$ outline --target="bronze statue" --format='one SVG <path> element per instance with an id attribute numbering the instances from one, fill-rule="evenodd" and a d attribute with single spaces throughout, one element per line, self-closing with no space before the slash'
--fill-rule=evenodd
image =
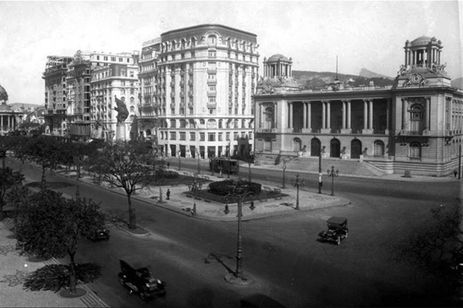
<path id="1" fill-rule="evenodd" d="M 118 99 L 116 95 L 115 97 L 115 101 L 117 105 L 118 106 L 113 109 L 116 110 L 118 112 L 117 117 L 117 122 L 120 123 L 124 123 L 124 122 L 127 118 L 129 114 L 128 110 L 124 101 L 125 100 Z"/>

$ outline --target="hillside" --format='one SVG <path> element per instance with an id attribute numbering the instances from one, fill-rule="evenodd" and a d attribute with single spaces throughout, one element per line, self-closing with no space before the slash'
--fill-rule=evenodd
<path id="1" fill-rule="evenodd" d="M 327 86 L 335 81 L 336 77 L 336 73 L 330 72 L 299 71 L 293 70 L 293 78 L 297 80 L 300 85 L 305 89 L 318 90 L 327 88 Z M 344 84 L 351 87 L 359 87 L 366 86 L 370 85 L 370 82 L 373 82 L 375 86 L 391 86 L 393 83 L 393 79 L 382 77 L 365 77 L 356 75 L 344 74 L 339 74 L 338 72 L 337 76 L 339 81 Z"/>
<path id="2" fill-rule="evenodd" d="M 459 78 L 453 79 L 451 82 L 451 86 L 456 88 L 463 89 L 463 77 L 461 77 Z"/>
<path id="3" fill-rule="evenodd" d="M 365 68 L 362 68 L 359 73 L 359 76 L 367 78 L 381 78 L 394 79 L 394 78 L 387 76 L 383 75 L 370 71 Z"/>

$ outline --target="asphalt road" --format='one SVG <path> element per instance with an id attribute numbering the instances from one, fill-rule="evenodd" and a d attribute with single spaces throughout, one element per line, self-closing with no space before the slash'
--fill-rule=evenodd
<path id="1" fill-rule="evenodd" d="M 243 223 L 243 267 L 246 275 L 253 279 L 253 283 L 246 287 L 229 285 L 223 278 L 227 272 L 225 265 L 234 269 L 236 245 L 236 223 L 209 222 L 175 213 L 144 202 L 135 201 L 138 223 L 152 231 L 152 236 L 145 238 L 135 237 L 113 227 L 110 242 L 93 243 L 83 239 L 77 258 L 79 262 L 93 261 L 103 266 L 103 275 L 95 284 L 95 290 L 111 307 L 143 307 L 147 305 L 134 296 L 130 296 L 117 282 L 118 262 L 120 258 L 127 259 L 140 265 L 150 265 L 154 274 L 167 282 L 167 296 L 151 303 L 158 307 L 238 307 L 241 298 L 254 294 L 264 294 L 289 307 L 330 306 L 375 306 L 382 305 L 395 306 L 429 304 L 428 297 L 434 298 L 438 303 L 438 284 L 414 266 L 395 260 L 395 244 L 412 232 L 429 217 L 429 210 L 442 202 L 449 204 L 456 201 L 459 191 L 459 183 L 400 183 L 378 180 L 338 177 L 336 181 L 337 195 L 351 199 L 351 206 L 296 213 L 292 215 L 251 221 Z M 126 215 L 127 206 L 125 196 L 102 190 L 99 186 L 80 184 L 80 194 L 102 202 L 101 207 L 110 213 L 122 216 Z M 349 217 L 349 239 L 339 246 L 316 242 L 317 233 L 325 228 L 324 219 L 336 215 Z M 256 170 L 253 175 L 281 179 L 281 173 Z M 38 180 L 41 176 L 39 170 L 25 166 L 22 171 Z M 75 185 L 75 180 L 50 176 L 49 181 L 67 182 Z M 204 262 L 211 252 L 219 256 L 224 265 L 210 258 Z M 60 191 L 75 194 L 75 186 L 67 186 Z"/>

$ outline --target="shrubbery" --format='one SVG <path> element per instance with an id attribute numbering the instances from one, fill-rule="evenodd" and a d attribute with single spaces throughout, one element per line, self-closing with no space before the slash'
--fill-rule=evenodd
<path id="1" fill-rule="evenodd" d="M 240 180 L 241 181 L 225 180 L 224 181 L 209 183 L 209 192 L 219 195 L 223 195 L 232 194 L 237 191 L 251 192 L 254 194 L 260 194 L 262 185 L 258 183 L 251 182 Z"/>
<path id="2" fill-rule="evenodd" d="M 59 264 L 54 264 L 50 265 L 46 265 L 43 267 L 36 270 L 27 277 L 24 284 L 24 288 L 32 291 L 47 290 L 58 292 L 63 287 L 69 287 L 70 283 L 70 269 L 69 265 Z M 92 263 L 76 264 L 76 277 L 78 281 L 82 281 L 84 283 L 92 282 L 101 275 L 101 266 Z"/>

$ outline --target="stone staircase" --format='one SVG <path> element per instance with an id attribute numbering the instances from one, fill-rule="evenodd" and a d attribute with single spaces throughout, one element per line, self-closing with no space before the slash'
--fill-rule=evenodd
<path id="1" fill-rule="evenodd" d="M 322 173 L 325 174 L 333 165 L 335 170 L 339 170 L 339 174 L 346 175 L 373 176 L 381 176 L 385 174 L 378 168 L 366 162 L 362 162 L 358 160 L 343 160 L 335 158 L 322 158 Z M 317 157 L 293 157 L 286 165 L 288 170 L 298 170 L 317 173 L 319 170 L 319 161 Z M 282 162 L 277 166 L 275 166 L 275 158 L 273 155 L 273 158 L 260 160 L 260 165 L 269 165 L 282 168 Z"/>

